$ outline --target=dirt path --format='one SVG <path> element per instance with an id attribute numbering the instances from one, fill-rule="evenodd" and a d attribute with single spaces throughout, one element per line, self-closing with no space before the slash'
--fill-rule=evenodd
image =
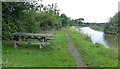
<path id="1" fill-rule="evenodd" d="M 73 57 L 74 57 L 75 61 L 76 61 L 77 67 L 86 67 L 84 63 L 83 63 L 81 59 L 80 54 L 73 44 L 72 43 L 72 42 L 68 34 L 66 32 L 65 34 L 68 41 L 68 50 L 71 52 Z"/>

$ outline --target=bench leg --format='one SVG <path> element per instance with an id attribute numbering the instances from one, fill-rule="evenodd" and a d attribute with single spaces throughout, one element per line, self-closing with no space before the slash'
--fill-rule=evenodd
<path id="1" fill-rule="evenodd" d="M 43 38 L 42 42 L 45 42 L 45 38 Z M 42 46 L 44 46 L 43 44 Z"/>
<path id="2" fill-rule="evenodd" d="M 14 43 L 14 48 L 17 48 L 18 47 L 17 43 Z"/>
<path id="3" fill-rule="evenodd" d="M 39 48 L 42 49 L 43 49 L 42 45 L 40 43 Z"/>

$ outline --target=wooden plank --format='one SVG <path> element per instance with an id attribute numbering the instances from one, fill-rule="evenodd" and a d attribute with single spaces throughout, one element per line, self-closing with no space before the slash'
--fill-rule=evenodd
<path id="1" fill-rule="evenodd" d="M 13 35 L 26 36 L 35 36 L 46 37 L 50 37 L 54 35 L 52 34 L 44 34 L 32 33 L 27 33 L 19 32 L 15 32 L 17 33 L 13 33 Z"/>
<path id="2" fill-rule="evenodd" d="M 43 48 L 40 43 L 39 48 L 39 49 L 43 49 Z"/>
<path id="3" fill-rule="evenodd" d="M 12 42 L 17 43 L 28 44 L 51 44 L 48 42 L 30 42 L 18 41 L 9 41 Z"/>
<path id="4" fill-rule="evenodd" d="M 17 43 L 14 43 L 14 48 L 17 48 L 18 47 Z"/>
<path id="5" fill-rule="evenodd" d="M 46 38 L 46 40 L 54 40 L 54 38 Z"/>

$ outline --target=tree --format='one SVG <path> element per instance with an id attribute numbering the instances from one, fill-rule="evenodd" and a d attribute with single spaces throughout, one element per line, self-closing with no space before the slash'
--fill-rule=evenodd
<path id="1" fill-rule="evenodd" d="M 62 26 L 65 27 L 68 25 L 69 21 L 68 17 L 64 14 L 61 14 L 61 18 Z"/>
<path id="2" fill-rule="evenodd" d="M 112 18 L 110 18 L 109 22 L 105 25 L 104 32 L 110 34 L 115 34 L 120 33 L 119 30 L 120 27 L 119 26 L 120 18 L 119 20 L 120 14 L 120 12 L 116 13 Z"/>
<path id="3" fill-rule="evenodd" d="M 84 23 L 81 21 L 84 21 L 84 18 L 79 18 L 75 20 L 76 24 L 79 24 L 79 27 L 81 23 Z"/>
<path id="4" fill-rule="evenodd" d="M 7 39 L 7 38 L 11 39 L 11 33 L 16 32 L 24 31 L 23 30 L 23 22 L 22 24 L 20 20 L 22 18 L 20 17 L 26 16 L 24 14 L 26 11 L 27 13 L 29 9 L 30 11 L 30 8 L 34 7 L 32 6 L 27 2 L 16 2 L 18 3 L 12 2 L 2 2 L 2 27 L 3 25 L 2 32 L 3 36 L 4 34 L 3 39 Z"/>
<path id="5" fill-rule="evenodd" d="M 61 19 L 61 18 L 58 13 L 59 13 L 59 9 L 58 11 L 56 3 L 54 6 L 54 4 L 47 6 L 43 6 L 45 5 L 40 4 L 40 7 L 37 3 L 36 5 L 36 2 L 29 2 L 31 3 L 25 2 L 3 2 L 2 5 L 2 9 L 3 7 L 2 12 L 3 12 L 2 16 L 3 20 L 2 21 L 3 25 L 1 26 L 3 26 L 2 31 L 3 36 L 2 37 L 3 39 L 8 40 L 12 39 L 11 37 L 11 33 L 18 32 L 25 32 L 34 33 L 39 32 L 43 30 L 46 31 L 44 30 L 60 29 L 62 27 L 60 19 Z M 42 10 L 42 9 L 46 9 L 47 10 Z"/>

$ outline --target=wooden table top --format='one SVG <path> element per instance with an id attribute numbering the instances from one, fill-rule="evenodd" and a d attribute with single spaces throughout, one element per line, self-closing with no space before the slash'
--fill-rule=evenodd
<path id="1" fill-rule="evenodd" d="M 50 37 L 54 35 L 52 34 L 45 34 L 33 33 L 29 33 L 19 32 L 15 32 L 17 33 L 13 33 L 13 35 L 26 36 L 35 36 L 46 37 Z"/>

